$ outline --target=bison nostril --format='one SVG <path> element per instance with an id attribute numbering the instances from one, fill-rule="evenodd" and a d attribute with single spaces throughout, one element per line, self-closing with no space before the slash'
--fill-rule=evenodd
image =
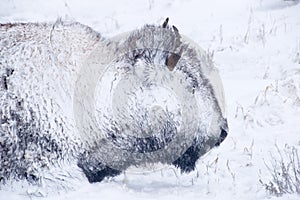
<path id="1" fill-rule="evenodd" d="M 223 130 L 225 129 L 222 129 L 220 137 L 222 140 L 222 141 L 226 138 L 228 133 L 227 132 L 227 131 Z"/>
<path id="2" fill-rule="evenodd" d="M 219 146 L 225 139 L 226 138 L 228 133 L 227 132 L 226 130 L 222 129 L 220 136 L 217 143 L 216 142 L 215 146 Z"/>

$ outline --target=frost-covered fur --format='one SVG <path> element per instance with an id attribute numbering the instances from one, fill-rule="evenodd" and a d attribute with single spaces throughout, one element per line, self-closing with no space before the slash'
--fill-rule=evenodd
<path id="1" fill-rule="evenodd" d="M 121 171 L 113 169 L 100 162 L 97 158 L 101 157 L 97 149 L 101 144 L 96 132 L 90 132 L 86 134 L 78 133 L 73 114 L 73 97 L 75 85 L 80 68 L 96 47 L 107 46 L 107 50 L 101 51 L 107 60 L 116 53 L 123 53 L 129 50 L 133 50 L 137 47 L 143 48 L 149 44 L 163 47 L 167 46 L 186 59 L 179 61 L 180 70 L 186 75 L 196 93 L 206 95 L 202 98 L 212 109 L 211 113 L 215 118 L 211 127 L 200 128 L 196 134 L 193 143 L 180 158 L 171 163 L 179 168 L 184 172 L 188 172 L 194 169 L 196 162 L 200 156 L 223 141 L 227 134 L 227 123 L 225 114 L 223 92 L 217 72 L 209 58 L 204 52 L 198 52 L 184 40 L 178 44 L 178 30 L 168 27 L 162 32 L 162 27 L 148 25 L 127 35 L 124 40 L 119 41 L 118 36 L 109 41 L 101 38 L 100 34 L 81 24 L 58 21 L 52 24 L 0 24 L 0 76 L 1 80 L 0 95 L 0 144 L 0 180 L 4 182 L 9 179 L 25 179 L 32 183 L 39 182 L 52 166 L 60 166 L 66 162 L 75 163 L 81 168 L 90 182 L 102 181 L 104 177 L 119 175 Z M 139 51 L 133 51 L 134 53 L 127 58 L 129 63 L 143 56 Z M 126 170 L 127 164 L 120 169 Z M 173 55 L 166 54 L 166 59 Z M 163 32 L 167 34 L 159 36 Z M 171 65 L 170 70 L 174 70 Z"/>
<path id="2" fill-rule="evenodd" d="M 74 131 L 74 123 L 68 114 L 68 110 L 72 110 L 72 90 L 76 76 L 76 71 L 81 63 L 93 48 L 93 46 L 101 40 L 101 36 L 90 28 L 78 23 L 69 23 L 57 21 L 56 23 L 52 24 L 29 23 L 23 24 L 4 24 L 0 25 L 0 76 L 1 80 L 0 95 L 0 144 L 0 180 L 4 181 L 10 178 L 15 179 L 21 179 L 25 178 L 30 181 L 34 181 L 39 179 L 43 170 L 47 169 L 52 165 L 56 165 L 63 161 L 71 160 L 79 154 L 82 145 L 79 138 Z"/>

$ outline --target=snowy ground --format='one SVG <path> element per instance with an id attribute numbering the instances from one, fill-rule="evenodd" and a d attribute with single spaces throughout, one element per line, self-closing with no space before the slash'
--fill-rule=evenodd
<path id="1" fill-rule="evenodd" d="M 271 175 L 265 164 L 271 165 L 272 157 L 278 157 L 276 145 L 282 150 L 286 144 L 300 148 L 300 4 L 291 1 L 275 0 L 212 0 L 208 1 L 188 0 L 169 0 L 165 1 L 151 0 L 140 1 L 136 0 L 113 1 L 109 0 L 88 0 L 84 1 L 76 0 L 31 1 L 27 0 L 0 0 L 0 22 L 40 22 L 45 21 L 54 22 L 59 16 L 64 19 L 75 20 L 90 26 L 101 33 L 105 37 L 110 37 L 142 26 L 147 23 L 161 24 L 166 17 L 170 17 L 170 23 L 176 25 L 181 33 L 188 36 L 205 49 L 214 52 L 214 60 L 220 71 L 225 90 L 227 105 L 227 112 L 230 130 L 229 135 L 219 148 L 213 150 L 199 160 L 196 171 L 187 175 L 182 175 L 176 170 L 167 168 L 154 172 L 144 174 L 131 172 L 101 183 L 91 184 L 83 182 L 78 190 L 47 195 L 47 199 L 181 199 L 263 199 L 278 198 L 268 194 L 260 182 L 269 182 Z M 38 197 L 2 190 L 0 194 L 0 199 L 41 199 Z M 280 199 L 300 199 L 297 195 L 286 195 Z"/>

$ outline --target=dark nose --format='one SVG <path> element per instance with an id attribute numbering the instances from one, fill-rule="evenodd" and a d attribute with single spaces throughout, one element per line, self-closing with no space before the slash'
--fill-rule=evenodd
<path id="1" fill-rule="evenodd" d="M 216 142 L 215 146 L 218 146 L 224 141 L 228 134 L 226 130 L 222 129 L 221 132 L 220 136 L 217 143 Z"/>

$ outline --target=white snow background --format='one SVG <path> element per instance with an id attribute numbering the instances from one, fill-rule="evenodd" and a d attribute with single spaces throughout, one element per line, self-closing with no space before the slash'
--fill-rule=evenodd
<path id="1" fill-rule="evenodd" d="M 39 197 L 28 194 L 22 194 L 17 191 L 0 190 L 0 199 L 73 199 L 133 199 L 239 199 L 243 200 L 258 199 L 300 199 L 299 195 L 295 194 L 276 197 L 269 194 L 260 181 L 267 183 L 271 180 L 271 173 L 267 166 L 272 166 L 274 159 L 279 157 L 276 145 L 282 152 L 286 149 L 285 145 L 294 146 L 300 150 L 300 5 L 298 1 L 268 0 L 170 0 L 163 1 L 155 0 L 125 0 L 121 1 L 103 0 L 53 0 L 49 1 L 39 0 L 0 0 L 0 23 L 13 22 L 49 22 L 53 23 L 59 18 L 78 21 L 93 28 L 105 37 L 109 37 L 138 28 L 148 23 L 153 24 L 161 24 L 166 17 L 170 17 L 170 24 L 174 24 L 178 28 L 180 33 L 187 36 L 196 42 L 204 49 L 214 53 L 214 62 L 219 69 L 225 90 L 229 128 L 229 135 L 220 147 L 214 149 L 198 161 L 196 170 L 190 174 L 181 175 L 179 171 L 173 168 L 165 168 L 159 171 L 143 173 L 126 173 L 100 183 L 91 184 L 83 180 L 80 187 L 74 190 L 51 194 L 45 197 Z"/>

